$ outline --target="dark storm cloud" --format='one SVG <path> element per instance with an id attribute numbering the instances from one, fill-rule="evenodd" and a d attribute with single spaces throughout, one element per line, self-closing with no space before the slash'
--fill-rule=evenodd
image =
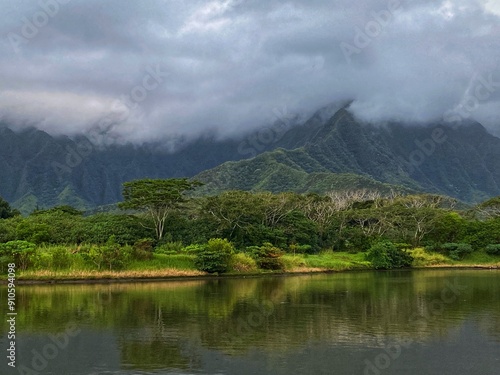
<path id="1" fill-rule="evenodd" d="M 98 127 L 123 140 L 139 141 L 198 134 L 215 129 L 222 135 L 236 135 L 294 113 L 307 113 L 333 102 L 353 100 L 351 108 L 362 120 L 420 122 L 440 120 L 457 121 L 470 118 L 479 120 L 495 131 L 500 119 L 500 8 L 494 0 L 418 1 L 389 0 L 287 1 L 270 0 L 146 1 L 49 0 L 12 2 L 3 0 L 0 21 L 1 48 L 0 63 L 0 119 L 15 126 L 34 125 L 49 132 L 72 134 Z"/>

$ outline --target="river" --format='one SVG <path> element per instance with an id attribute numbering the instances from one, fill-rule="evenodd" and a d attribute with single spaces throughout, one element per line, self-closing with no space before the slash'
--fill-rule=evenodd
<path id="1" fill-rule="evenodd" d="M 274 277 L 208 279 L 140 283 L 49 285 L 21 285 L 17 286 L 16 347 L 16 368 L 7 367 L 7 357 L 2 355 L 1 374 L 52 374 L 56 375 L 147 374 L 393 374 L 419 375 L 500 374 L 500 272 L 483 270 L 413 270 L 381 272 L 372 271 Z M 8 350 L 7 332 L 9 328 L 6 316 L 0 324 L 3 354 Z M 0 292 L 1 311 L 6 311 L 7 289 L 2 285 Z"/>

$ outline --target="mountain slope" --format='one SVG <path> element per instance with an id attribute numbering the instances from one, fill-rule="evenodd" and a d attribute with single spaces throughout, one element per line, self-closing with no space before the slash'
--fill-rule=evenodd
<path id="1" fill-rule="evenodd" d="M 425 191 L 453 196 L 467 202 L 477 202 L 500 194 L 500 139 L 489 134 L 480 124 L 472 123 L 457 127 L 435 124 L 427 127 L 392 124 L 377 126 L 359 123 L 345 107 L 334 113 L 331 107 L 317 112 L 305 122 L 290 127 L 279 121 L 274 124 L 274 136 L 264 142 L 257 132 L 240 141 L 231 140 L 219 141 L 211 137 L 202 137 L 173 152 L 164 151 L 167 147 L 161 143 L 138 146 L 130 145 L 95 147 L 84 137 L 53 137 L 46 133 L 33 129 L 15 132 L 0 123 L 0 196 L 27 214 L 36 207 L 47 207 L 60 204 L 69 204 L 81 209 L 114 203 L 121 200 L 122 182 L 142 178 L 196 177 L 207 183 L 201 192 L 210 193 L 230 189 L 308 192 L 354 187 L 369 187 L 381 190 L 404 188 L 413 191 Z M 258 154 L 253 159 L 243 159 L 250 154 Z"/>
<path id="2" fill-rule="evenodd" d="M 227 162 L 213 169 L 198 174 L 195 178 L 206 184 L 197 190 L 197 194 L 211 194 L 226 190 L 271 191 L 271 192 L 292 191 L 299 193 L 314 192 L 323 192 L 331 190 L 340 190 L 366 188 L 379 191 L 388 194 L 391 190 L 402 191 L 411 191 L 402 187 L 383 183 L 366 176 L 350 173 L 331 173 L 308 155 L 303 148 L 293 150 L 280 149 L 262 154 L 253 159 L 236 162 Z"/>
<path id="3" fill-rule="evenodd" d="M 4 126 L 0 126 L 0 196 L 24 212 L 30 212 L 38 206 L 45 207 L 61 204 L 70 204 L 78 208 L 87 208 L 116 202 L 121 200 L 122 183 L 136 178 L 162 178 L 192 176 L 201 171 L 218 165 L 226 160 L 238 160 L 242 157 L 237 150 L 239 143 L 231 140 L 219 141 L 206 137 L 193 142 L 177 152 L 169 153 L 160 144 L 135 147 L 131 145 L 102 147 L 94 147 L 84 136 L 73 139 L 66 137 L 53 137 L 42 131 L 31 129 L 16 133 Z"/>
<path id="4" fill-rule="evenodd" d="M 274 191 L 283 190 L 301 191 L 307 175 L 317 172 L 337 174 L 337 178 L 346 173 L 353 174 L 388 184 L 402 186 L 410 190 L 425 191 L 452 196 L 468 202 L 480 201 L 492 196 L 500 195 L 500 140 L 487 132 L 480 124 L 472 123 L 457 127 L 440 124 L 429 126 L 404 126 L 396 124 L 387 124 L 378 127 L 358 122 L 346 109 L 341 109 L 320 127 L 315 122 L 302 147 L 291 150 L 278 150 L 260 155 L 250 160 L 224 164 L 212 170 L 201 173 L 196 177 L 206 183 L 205 193 L 229 189 L 238 188 L 258 190 L 264 187 Z M 261 182 L 283 180 L 282 186 Z"/>

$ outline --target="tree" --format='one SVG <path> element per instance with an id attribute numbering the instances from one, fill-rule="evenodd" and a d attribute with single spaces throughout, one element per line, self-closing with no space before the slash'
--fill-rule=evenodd
<path id="1" fill-rule="evenodd" d="M 173 179 L 146 179 L 136 180 L 124 183 L 123 193 L 124 201 L 118 204 L 121 209 L 128 209 L 145 211 L 149 217 L 153 220 L 156 235 L 159 240 L 163 237 L 165 223 L 167 216 L 170 212 L 179 208 L 182 203 L 186 201 L 185 194 L 188 191 L 202 185 L 199 181 L 190 181 L 186 178 L 175 178 Z"/>
<path id="2" fill-rule="evenodd" d="M 256 194 L 243 191 L 226 191 L 217 196 L 209 197 L 204 198 L 201 202 L 201 210 L 208 215 L 217 224 L 217 234 L 233 240 L 239 237 L 254 225 L 264 224 L 266 219 L 264 201 Z"/>
<path id="3" fill-rule="evenodd" d="M 16 216 L 20 214 L 18 210 L 12 209 L 7 201 L 5 201 L 1 196 L 0 199 L 0 219 L 5 219 L 10 218 Z"/>
<path id="4" fill-rule="evenodd" d="M 222 273 L 227 272 L 230 266 L 231 259 L 235 251 L 233 244 L 226 239 L 215 238 L 209 240 L 207 245 L 198 253 L 195 260 L 195 264 L 198 270 L 210 273 Z"/>
<path id="5" fill-rule="evenodd" d="M 500 217 L 500 196 L 498 196 L 490 199 L 478 205 L 475 209 L 476 210 L 479 217 L 480 218 L 484 219 L 484 218 L 488 219 L 491 218 Z"/>
<path id="6" fill-rule="evenodd" d="M 370 248 L 366 255 L 366 259 L 371 262 L 375 269 L 389 269 L 407 267 L 411 267 L 413 261 L 413 257 L 403 249 L 399 248 L 391 242 L 387 241 L 383 241 L 375 244 Z"/>

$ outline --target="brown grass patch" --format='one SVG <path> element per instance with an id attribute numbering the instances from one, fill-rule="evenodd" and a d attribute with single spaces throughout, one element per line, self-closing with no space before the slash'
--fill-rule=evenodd
<path id="1" fill-rule="evenodd" d="M 52 271 L 48 270 L 26 271 L 21 273 L 18 278 L 20 280 L 86 280 L 109 279 L 138 279 L 157 278 L 180 277 L 202 276 L 207 274 L 203 272 L 192 270 L 166 269 L 162 269 L 160 270 L 135 270 L 113 271 L 86 271 L 82 270 L 68 271 Z"/>

